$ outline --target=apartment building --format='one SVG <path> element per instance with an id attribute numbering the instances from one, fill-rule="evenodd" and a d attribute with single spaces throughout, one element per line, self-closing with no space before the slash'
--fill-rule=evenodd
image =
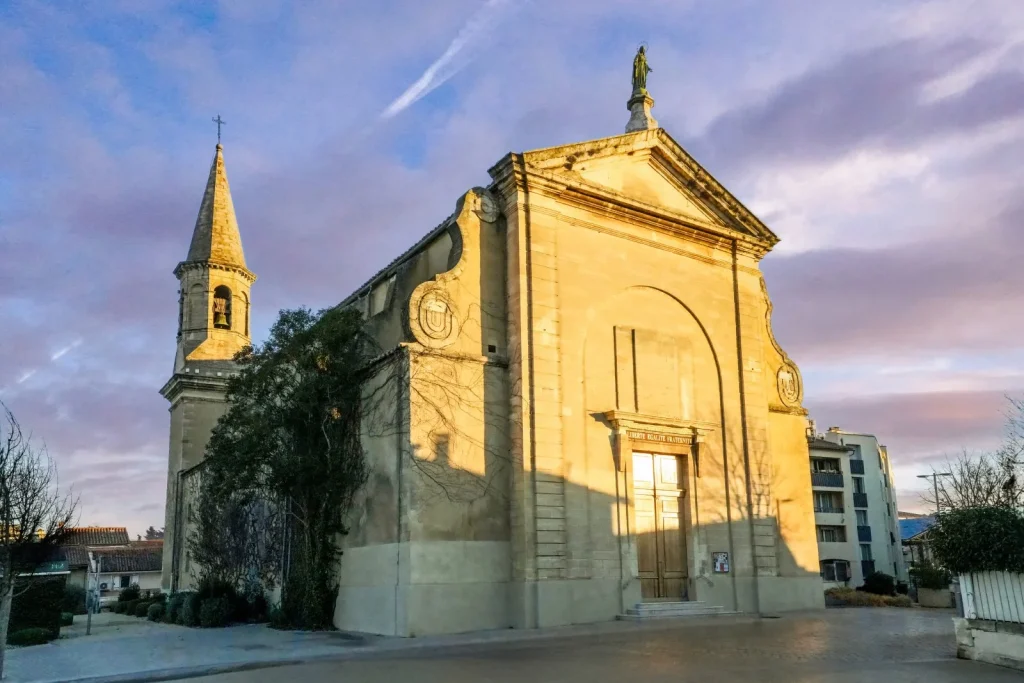
<path id="1" fill-rule="evenodd" d="M 874 435 L 853 433 L 833 427 L 823 434 L 816 433 L 814 423 L 809 421 L 808 440 L 820 570 L 826 587 L 836 585 L 861 586 L 865 576 L 876 570 L 889 574 L 902 581 L 908 580 L 900 540 L 896 498 L 887 451 Z"/>

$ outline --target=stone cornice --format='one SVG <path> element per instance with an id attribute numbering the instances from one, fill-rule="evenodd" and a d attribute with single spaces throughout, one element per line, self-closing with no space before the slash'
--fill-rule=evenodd
<path id="1" fill-rule="evenodd" d="M 709 173 L 664 130 L 659 128 L 596 140 L 560 146 L 518 154 L 508 154 L 489 169 L 490 175 L 503 194 L 513 188 L 521 189 L 525 173 L 531 174 L 540 167 L 553 168 L 564 159 L 569 170 L 577 159 L 596 159 L 615 156 L 647 154 L 657 162 L 656 166 L 669 172 L 676 184 L 688 191 L 733 222 L 735 227 L 724 229 L 736 231 L 761 244 L 766 253 L 779 242 L 779 238 Z M 564 178 L 561 182 L 575 185 L 583 179 Z"/>
<path id="2" fill-rule="evenodd" d="M 159 391 L 162 396 L 174 405 L 185 392 L 190 390 L 204 393 L 219 394 L 221 398 L 213 397 L 198 400 L 208 400 L 218 402 L 223 402 L 227 387 L 229 377 L 205 375 L 200 374 L 174 373 L 171 377 Z"/>
<path id="3" fill-rule="evenodd" d="M 494 181 L 491 186 L 505 201 L 507 211 L 517 195 L 527 190 L 530 195 L 540 195 L 583 208 L 599 215 L 657 230 L 670 235 L 704 243 L 727 251 L 735 241 L 738 251 L 760 261 L 774 243 L 723 225 L 718 225 L 635 199 L 621 193 L 588 182 L 579 177 L 573 178 L 519 163 L 511 155 L 492 169 Z M 537 210 L 532 201 L 531 209 Z"/>
<path id="4" fill-rule="evenodd" d="M 718 429 L 717 423 L 686 420 L 657 415 L 631 412 L 619 410 L 609 410 L 602 415 L 615 429 L 631 429 L 672 433 L 682 432 L 692 435 L 699 435 Z"/>
<path id="5" fill-rule="evenodd" d="M 247 280 L 251 284 L 256 281 L 257 276 L 246 268 L 240 266 L 210 261 L 181 261 L 175 268 L 173 273 L 177 278 L 181 279 L 183 272 L 190 270 L 208 270 L 213 269 L 226 271 L 235 273 L 240 275 Z"/>

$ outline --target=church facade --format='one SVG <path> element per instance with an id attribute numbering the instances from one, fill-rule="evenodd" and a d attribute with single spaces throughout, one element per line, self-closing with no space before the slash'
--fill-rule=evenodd
<path id="1" fill-rule="evenodd" d="M 408 636 L 500 628 L 530 628 L 611 620 L 646 602 L 695 602 L 729 611 L 760 613 L 823 607 L 799 370 L 771 335 L 771 304 L 758 263 L 779 239 L 712 177 L 649 116 L 652 102 L 644 90 L 630 100 L 631 119 L 625 135 L 505 156 L 489 170 L 491 182 L 459 197 L 454 213 L 339 305 L 359 309 L 382 351 L 367 385 L 363 443 L 372 473 L 351 514 L 351 532 L 344 541 L 334 622 L 338 629 Z M 174 376 L 163 392 L 173 402 L 167 530 L 173 536 L 176 473 L 197 460 L 218 412 L 216 363 L 249 335 L 236 311 L 248 307 L 248 272 L 238 240 L 237 256 L 194 254 L 179 269 L 187 313 L 180 342 Z M 222 278 L 234 313 L 228 329 L 217 331 L 215 304 Z M 170 589 L 183 552 L 170 543 L 165 558 L 165 587 Z M 198 283 L 195 313 L 191 313 L 192 282 Z"/>

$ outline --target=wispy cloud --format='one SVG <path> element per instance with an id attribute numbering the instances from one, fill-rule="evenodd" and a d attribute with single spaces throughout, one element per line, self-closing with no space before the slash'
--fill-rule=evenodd
<path id="1" fill-rule="evenodd" d="M 510 0 L 486 0 L 483 6 L 469 19 L 449 45 L 443 54 L 431 64 L 417 80 L 382 112 L 381 119 L 389 119 L 400 113 L 454 76 L 469 61 L 473 50 L 479 46 L 481 40 L 491 34 L 494 28 L 503 20 L 505 11 L 515 6 Z"/>
<path id="2" fill-rule="evenodd" d="M 52 354 L 50 358 L 51 361 L 55 361 L 59 359 L 78 346 L 82 344 L 82 339 L 78 338 L 70 344 L 60 349 Z"/>

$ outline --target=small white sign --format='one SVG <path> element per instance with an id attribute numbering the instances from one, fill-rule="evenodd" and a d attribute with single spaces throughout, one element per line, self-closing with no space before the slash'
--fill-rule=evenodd
<path id="1" fill-rule="evenodd" d="M 730 571 L 729 558 L 729 552 L 712 552 L 713 568 L 714 573 L 727 573 Z"/>

